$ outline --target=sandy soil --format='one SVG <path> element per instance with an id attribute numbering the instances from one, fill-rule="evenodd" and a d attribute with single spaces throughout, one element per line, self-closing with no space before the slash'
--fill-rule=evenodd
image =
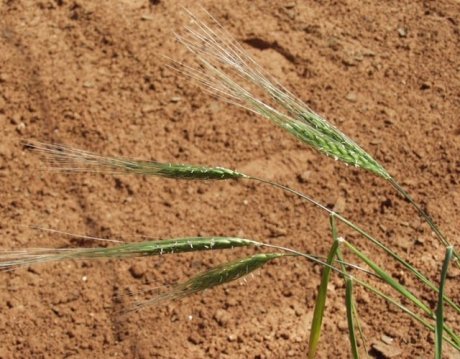
<path id="1" fill-rule="evenodd" d="M 298 199 L 262 185 L 240 182 L 187 182 L 126 176 L 70 175 L 42 171 L 38 157 L 23 147 L 21 141 L 32 139 L 65 144 L 105 154 L 164 161 L 220 165 L 273 179 L 305 192 L 362 225 L 437 281 L 444 251 L 425 224 L 414 213 L 382 180 L 319 155 L 265 120 L 213 99 L 184 77 L 167 68 L 166 56 L 181 60 L 188 55 L 172 36 L 188 21 L 180 7 L 193 2 L 139 0 L 97 1 L 43 0 L 39 1 L 3 0 L 0 6 L 0 212 L 1 248 L 95 246 L 100 244 L 31 229 L 37 226 L 93 236 L 133 241 L 147 235 L 156 238 L 195 235 L 232 235 L 263 240 L 325 255 L 331 243 L 327 215 Z M 308 104 L 359 142 L 394 174 L 439 223 L 452 242 L 460 245 L 460 119 L 460 3 L 456 0 L 363 2 L 359 1 L 230 1 L 204 0 L 202 4 L 245 46 L 254 58 Z M 221 253 L 194 254 L 137 260 L 55 263 L 0 274 L 0 358 L 287 358 L 304 358 L 320 268 L 298 259 L 281 259 L 263 268 L 248 284 L 233 283 L 186 299 L 121 317 L 119 294 L 175 282 L 225 260 L 244 255 L 245 250 Z M 401 358 L 432 357 L 433 335 L 391 306 L 358 288 L 356 295 L 368 345 L 393 338 L 389 348 Z M 343 282 L 337 277 L 332 280 L 319 358 L 349 358 Z M 341 226 L 340 233 L 362 247 L 380 263 L 434 307 L 437 301 L 433 293 L 425 292 L 383 254 Z M 447 290 L 459 303 L 460 272 L 451 271 Z M 448 312 L 448 322 L 460 329 L 460 317 Z M 457 358 L 453 352 L 446 348 L 446 356 Z M 380 357 L 375 348 L 370 356 Z"/>

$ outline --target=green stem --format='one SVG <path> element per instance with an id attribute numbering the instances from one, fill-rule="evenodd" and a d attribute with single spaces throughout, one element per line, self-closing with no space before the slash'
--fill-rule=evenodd
<path id="1" fill-rule="evenodd" d="M 353 299 L 353 279 L 346 279 L 346 297 L 347 319 L 349 331 L 349 337 L 351 345 L 353 358 L 358 359 L 359 357 L 358 349 L 355 332 L 354 302 Z"/>
<path id="2" fill-rule="evenodd" d="M 247 178 L 261 182 L 290 193 L 294 194 L 320 208 L 321 209 L 334 216 L 343 223 L 364 237 L 383 250 L 397 261 L 400 263 L 416 276 L 419 280 L 432 290 L 439 294 L 438 287 L 414 267 L 389 248 L 369 234 L 363 229 L 346 218 L 328 208 L 317 201 L 302 193 L 276 182 L 259 178 L 258 177 L 248 176 Z M 444 295 L 444 300 L 460 314 L 460 307 L 448 297 Z"/>
<path id="3" fill-rule="evenodd" d="M 397 281 L 393 278 L 385 271 L 363 253 L 346 240 L 344 242 L 350 250 L 374 270 L 383 280 L 397 291 L 402 295 L 411 301 L 429 316 L 432 318 L 436 318 L 434 312 L 424 303 L 404 286 Z M 456 344 L 460 345 L 460 338 L 451 328 L 444 324 L 443 329 L 450 335 L 452 339 Z"/>
<path id="4" fill-rule="evenodd" d="M 425 221 L 430 227 L 441 242 L 445 247 L 451 246 L 445 235 L 444 235 L 434 221 L 432 217 L 427 214 L 415 201 L 412 197 L 394 178 L 390 177 L 387 181 L 391 184 L 394 189 L 400 194 L 415 208 L 418 213 Z M 458 253 L 454 250 L 453 254 L 454 254 L 458 266 L 460 267 L 460 257 Z"/>
<path id="5" fill-rule="evenodd" d="M 415 320 L 434 333 L 435 329 L 436 328 L 432 325 L 425 319 L 416 314 L 396 300 L 392 298 L 370 284 L 355 277 L 346 272 L 343 271 L 332 265 L 330 265 L 314 256 L 286 247 L 270 244 L 259 242 L 261 246 L 272 248 L 292 253 L 298 256 L 303 257 L 313 262 L 324 266 L 329 267 L 337 273 L 348 279 L 353 279 L 354 282 L 357 283 L 384 300 L 394 305 L 403 311 Z M 450 344 L 454 348 L 458 351 L 460 351 L 460 344 L 455 343 L 450 337 L 443 336 L 444 340 Z"/>
<path id="6" fill-rule="evenodd" d="M 353 356 L 355 359 L 359 357 L 359 353 L 357 349 L 357 342 L 354 327 L 356 323 L 362 343 L 364 347 L 364 351 L 367 355 L 367 346 L 365 338 L 360 321 L 356 303 L 353 297 L 353 279 L 344 277 L 346 288 L 346 297 L 347 319 L 349 330 L 350 343 L 352 351 Z M 338 240 L 338 234 L 336 220 L 335 215 L 330 215 L 330 222 L 333 240 L 336 241 Z M 343 272 L 348 273 L 347 269 L 344 264 L 344 260 L 340 248 L 338 248 L 336 254 L 337 260 L 341 267 Z"/>

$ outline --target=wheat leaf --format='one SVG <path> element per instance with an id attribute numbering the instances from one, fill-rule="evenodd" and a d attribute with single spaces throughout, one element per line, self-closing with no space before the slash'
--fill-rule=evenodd
<path id="1" fill-rule="evenodd" d="M 443 340 L 444 318 L 444 291 L 448 268 L 453 255 L 453 247 L 447 247 L 445 257 L 443 264 L 441 274 L 440 284 L 438 296 L 438 301 L 436 311 L 435 341 L 435 359 L 442 359 L 442 344 Z"/>
<path id="2" fill-rule="evenodd" d="M 353 280 L 347 277 L 346 282 L 346 304 L 347 320 L 349 331 L 349 336 L 352 353 L 354 359 L 358 359 L 359 355 L 355 330 L 354 316 L 355 314 L 354 310 L 353 289 Z"/>
<path id="3" fill-rule="evenodd" d="M 320 337 L 323 318 L 325 309 L 327 294 L 327 284 L 328 286 L 331 270 L 331 266 L 335 258 L 337 251 L 339 247 L 339 240 L 334 240 L 333 244 L 329 252 L 326 263 L 329 265 L 323 268 L 322 277 L 315 305 L 314 313 L 310 333 L 309 347 L 308 354 L 308 358 L 311 359 L 315 357 Z"/>

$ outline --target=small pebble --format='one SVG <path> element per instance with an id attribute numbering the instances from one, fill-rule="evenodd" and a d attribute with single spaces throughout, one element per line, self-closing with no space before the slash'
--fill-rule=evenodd
<path id="1" fill-rule="evenodd" d="M 405 37 L 407 36 L 407 32 L 406 28 L 402 27 L 399 27 L 401 28 L 397 28 L 399 29 L 397 30 L 400 37 Z"/>
<path id="2" fill-rule="evenodd" d="M 384 334 L 382 334 L 381 339 L 383 343 L 384 341 L 384 343 L 389 345 L 393 344 L 394 340 L 394 339 Z"/>
<path id="3" fill-rule="evenodd" d="M 338 326 L 337 324 L 339 330 L 343 331 L 347 331 L 348 329 L 348 322 L 346 320 L 342 320 L 338 322 Z"/>
<path id="4" fill-rule="evenodd" d="M 220 326 L 225 327 L 228 323 L 230 319 L 230 316 L 227 311 L 223 310 L 224 309 L 221 309 L 217 310 L 213 317 L 214 319 Z"/>
<path id="5" fill-rule="evenodd" d="M 193 344 L 196 345 L 202 344 L 203 342 L 203 340 L 201 336 L 200 337 L 197 333 L 193 333 L 188 337 L 188 341 Z"/>
<path id="6" fill-rule="evenodd" d="M 334 204 L 333 211 L 340 213 L 343 213 L 345 210 L 346 205 L 346 201 L 345 198 L 341 197 L 338 197 Z"/>
<path id="7" fill-rule="evenodd" d="M 156 111 L 157 107 L 153 105 L 149 104 L 146 105 L 145 105 L 141 108 L 141 112 L 144 114 L 150 113 Z"/>
<path id="8" fill-rule="evenodd" d="M 89 81 L 87 81 L 83 83 L 83 87 L 86 88 L 93 88 L 94 86 L 95 85 L 91 82 Z"/>
<path id="9" fill-rule="evenodd" d="M 26 127 L 25 123 L 24 122 L 20 122 L 17 126 L 16 128 L 19 133 L 22 133 L 23 131 Z"/>
<path id="10" fill-rule="evenodd" d="M 374 350 L 380 354 L 384 358 L 388 359 L 395 358 L 401 355 L 402 354 L 402 350 L 397 346 L 393 344 L 391 345 L 386 344 L 382 342 L 374 342 L 371 346 Z"/>
<path id="11" fill-rule="evenodd" d="M 229 342 L 235 342 L 237 340 L 237 336 L 233 334 L 229 334 L 227 338 Z"/>
<path id="12" fill-rule="evenodd" d="M 301 183 L 308 183 L 308 181 L 311 175 L 311 171 L 305 171 L 303 172 L 297 176 L 298 181 Z"/>
<path id="13" fill-rule="evenodd" d="M 357 96 L 354 92 L 350 92 L 346 95 L 345 99 L 350 102 L 354 102 L 353 103 L 357 101 Z"/>
<path id="14" fill-rule="evenodd" d="M 133 278 L 138 279 L 142 278 L 145 274 L 146 270 L 145 266 L 144 266 L 139 263 L 135 263 L 137 264 L 133 264 L 129 269 L 129 271 Z"/>

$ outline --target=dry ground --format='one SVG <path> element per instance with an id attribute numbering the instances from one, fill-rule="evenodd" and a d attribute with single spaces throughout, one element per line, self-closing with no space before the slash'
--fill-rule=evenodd
<path id="1" fill-rule="evenodd" d="M 365 227 L 437 280 L 444 251 L 427 227 L 391 189 L 375 177 L 318 155 L 263 119 L 213 99 L 188 80 L 167 68 L 165 55 L 179 60 L 189 55 L 175 41 L 172 31 L 179 31 L 187 20 L 180 8 L 193 2 L 158 0 L 74 1 L 66 0 L 2 0 L 0 7 L 0 229 L 1 248 L 83 245 L 98 245 L 29 228 L 35 225 L 70 232 L 132 241 L 146 235 L 158 238 L 192 235 L 232 235 L 264 240 L 319 254 L 327 253 L 330 241 L 327 216 L 300 200 L 264 186 L 241 182 L 201 183 L 123 176 L 71 175 L 42 172 L 36 156 L 22 146 L 21 141 L 31 139 L 63 143 L 101 153 L 147 159 L 226 166 L 277 180 L 303 191 L 329 206 L 338 205 L 343 214 Z M 460 119 L 460 5 L 457 0 L 423 1 L 231 1 L 205 0 L 200 2 L 234 35 L 263 66 L 312 107 L 357 140 L 391 171 L 430 212 L 454 243 L 460 244 Z M 110 358 L 304 358 L 320 268 L 297 259 L 280 260 L 266 267 L 244 287 L 237 283 L 125 317 L 119 315 L 117 294 L 128 288 L 139 290 L 182 280 L 208 266 L 243 254 L 236 250 L 232 253 L 192 254 L 154 259 L 52 264 L 0 274 L 0 358 Z M 395 339 L 392 348 L 401 351 L 400 358 L 432 357 L 433 336 L 378 298 L 357 290 L 359 310 L 368 342 L 380 342 L 383 334 Z M 320 352 L 322 358 L 347 358 L 349 354 L 341 278 L 333 278 Z M 366 249 L 372 256 L 419 294 L 418 286 L 381 253 L 341 228 L 341 233 Z M 449 279 L 449 292 L 459 302 L 459 275 L 454 272 Z M 421 294 L 432 307 L 436 304 L 433 294 Z M 460 327 L 460 317 L 449 316 L 450 324 Z"/>

